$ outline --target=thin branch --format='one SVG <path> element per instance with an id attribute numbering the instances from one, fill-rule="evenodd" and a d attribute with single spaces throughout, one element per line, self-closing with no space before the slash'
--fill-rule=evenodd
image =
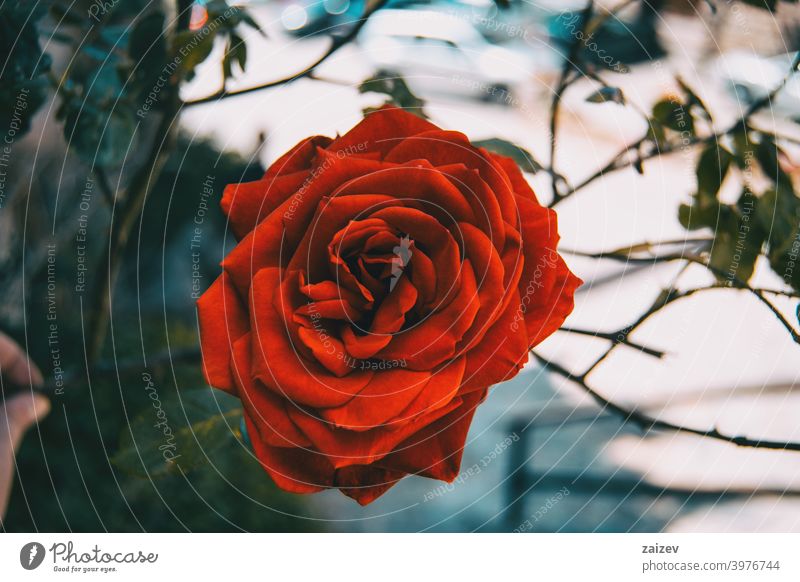
<path id="1" fill-rule="evenodd" d="M 584 32 L 588 26 L 594 7 L 594 0 L 589 0 L 581 13 L 581 29 L 575 33 L 575 37 L 566 56 L 556 88 L 553 95 L 550 111 L 550 140 L 549 163 L 552 189 L 554 201 L 560 196 L 558 188 L 559 180 L 555 162 L 558 122 L 561 100 L 568 85 L 568 80 L 573 68 L 577 68 L 577 61 L 580 51 L 581 42 L 584 37 Z"/>
<path id="2" fill-rule="evenodd" d="M 559 247 L 559 252 L 587 258 L 598 259 L 607 259 L 620 260 L 624 258 L 632 258 L 631 254 L 637 252 L 652 252 L 655 248 L 679 245 L 689 246 L 693 249 L 702 249 L 714 242 L 714 237 L 689 237 L 653 242 L 646 241 L 609 251 L 593 252 L 580 251 L 567 248 Z M 644 259 L 648 261 L 659 257 L 651 257 Z"/>
<path id="3" fill-rule="evenodd" d="M 115 229 L 113 213 L 111 220 L 109 241 L 100 264 L 102 269 L 107 269 L 106 276 L 98 276 L 93 295 L 94 316 L 92 320 L 88 345 L 88 359 L 90 363 L 97 361 L 101 353 L 105 339 L 110 315 L 111 297 L 130 235 L 150 190 L 157 180 L 168 157 L 177 132 L 177 115 L 179 101 L 175 96 L 170 104 L 165 105 L 164 112 L 147 160 L 134 177 L 127 192 L 128 196 L 125 206 L 121 209 L 119 223 Z"/>
<path id="4" fill-rule="evenodd" d="M 643 353 L 660 359 L 666 355 L 666 352 L 649 347 L 629 339 L 629 335 L 631 330 L 623 328 L 614 332 L 605 332 L 566 327 L 560 327 L 558 331 L 604 339 L 616 344 L 626 345 Z"/>
<path id="5" fill-rule="evenodd" d="M 798 69 L 800 65 L 800 51 L 798 51 L 792 61 L 789 72 L 785 75 L 779 84 L 775 87 L 765 96 L 753 102 L 744 114 L 743 119 L 746 120 L 763 108 L 770 105 L 780 91 L 784 89 L 789 80 Z"/>
<path id="6" fill-rule="evenodd" d="M 251 87 L 230 91 L 223 89 L 211 95 L 193 100 L 185 101 L 184 106 L 188 107 L 218 101 L 226 98 L 233 97 L 279 86 L 311 76 L 317 68 L 342 47 L 353 41 L 372 15 L 386 4 L 389 0 L 377 0 L 366 8 L 362 16 L 348 33 L 339 37 L 333 37 L 330 47 L 315 61 L 302 70 L 286 77 Z"/>
<path id="7" fill-rule="evenodd" d="M 718 287 L 700 287 L 683 290 L 678 290 L 674 284 L 670 287 L 665 289 L 653 303 L 650 308 L 643 313 L 633 322 L 624 328 L 629 336 L 635 331 L 651 317 L 665 308 L 669 305 L 679 300 L 690 297 L 700 292 L 706 291 Z M 613 342 L 610 347 L 587 368 L 583 375 L 586 378 L 595 370 L 612 354 L 619 344 Z"/>
<path id="8" fill-rule="evenodd" d="M 753 295 L 770 310 L 788 332 L 794 342 L 800 344 L 800 334 L 773 303 L 766 297 L 767 293 L 775 293 L 770 290 L 764 290 L 752 287 L 746 282 L 710 264 L 710 260 L 705 257 L 689 253 L 668 254 L 645 257 L 635 257 L 624 251 L 616 251 L 593 253 L 589 253 L 577 251 L 563 250 L 568 253 L 586 258 L 614 260 L 618 262 L 651 264 L 664 263 L 682 260 L 703 266 L 719 279 L 724 279 L 728 281 L 727 285 L 722 284 L 704 288 L 709 289 L 732 288 L 746 291 Z M 650 243 L 642 243 L 646 245 Z"/>
<path id="9" fill-rule="evenodd" d="M 740 131 L 748 125 L 752 116 L 771 103 L 779 92 L 783 89 L 788 81 L 797 70 L 800 65 L 800 50 L 793 59 L 791 68 L 781 82 L 762 98 L 754 102 L 736 122 L 726 129 L 703 138 L 696 136 L 689 138 L 683 138 L 678 142 L 665 144 L 662 148 L 657 145 L 652 151 L 642 154 L 641 149 L 649 139 L 648 133 L 637 140 L 625 146 L 605 165 L 576 185 L 559 194 L 555 195 L 549 206 L 552 207 L 584 188 L 596 180 L 610 173 L 631 167 L 636 163 L 640 164 L 654 158 L 684 150 L 689 147 L 719 142 L 724 137 Z M 635 158 L 631 160 L 630 157 L 633 152 L 637 152 Z"/>
<path id="10" fill-rule="evenodd" d="M 782 290 L 767 288 L 754 288 L 754 290 L 764 294 L 770 294 L 778 296 L 782 296 L 790 298 L 800 298 L 800 293 L 792 290 Z"/>
<path id="11" fill-rule="evenodd" d="M 577 384 L 599 404 L 603 410 L 608 410 L 622 417 L 623 420 L 637 425 L 646 432 L 652 430 L 665 430 L 684 433 L 726 442 L 742 447 L 776 450 L 793 451 L 800 451 L 800 442 L 755 439 L 743 436 L 734 436 L 721 433 L 716 427 L 712 429 L 698 429 L 662 420 L 636 410 L 626 408 L 604 397 L 589 385 L 586 380 L 586 374 L 576 375 L 560 365 L 550 361 L 535 352 L 531 352 L 538 362 L 547 369 Z"/>
<path id="12" fill-rule="evenodd" d="M 101 269 L 108 269 L 105 273 L 100 272 L 93 289 L 92 304 L 94 309 L 89 331 L 87 358 L 90 366 L 99 359 L 105 340 L 110 317 L 111 299 L 129 237 L 151 188 L 157 180 L 170 153 L 177 133 L 177 117 L 182 104 L 176 86 L 167 92 L 161 120 L 156 131 L 147 159 L 134 176 L 127 190 L 118 198 L 123 201 L 118 225 L 116 225 L 116 214 L 112 204 L 112 214 L 109 229 L 109 240 L 100 263 Z M 178 5 L 179 12 L 175 31 L 188 29 L 191 8 L 192 4 L 191 0 L 179 0 Z"/>

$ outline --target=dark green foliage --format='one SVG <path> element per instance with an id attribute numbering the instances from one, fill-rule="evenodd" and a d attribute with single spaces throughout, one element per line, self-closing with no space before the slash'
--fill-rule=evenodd
<path id="1" fill-rule="evenodd" d="M 708 264 L 716 271 L 719 279 L 733 285 L 750 280 L 759 255 L 764 253 L 775 273 L 796 290 L 800 290 L 800 269 L 795 269 L 794 264 L 800 252 L 800 201 L 795 192 L 790 178 L 780 166 L 780 160 L 784 155 L 770 134 L 743 129 L 732 134 L 733 152 L 717 143 L 711 143 L 703 149 L 697 163 L 697 192 L 693 195 L 691 205 L 681 205 L 678 216 L 682 225 L 690 230 L 709 228 L 713 230 L 715 237 Z M 744 178 L 746 186 L 735 204 L 721 203 L 719 193 L 723 180 L 736 167 Z M 759 194 L 752 192 L 747 184 L 757 168 L 774 186 Z"/>
<path id="2" fill-rule="evenodd" d="M 207 17 L 203 26 L 196 30 L 183 29 L 172 33 L 163 6 L 141 0 L 134 0 L 121 7 L 117 2 L 94 18 L 61 8 L 61 16 L 81 32 L 75 37 L 87 39 L 75 45 L 76 54 L 65 75 L 65 81 L 60 90 L 61 101 L 57 116 L 65 121 L 65 137 L 72 148 L 82 159 L 94 165 L 109 167 L 117 166 L 136 149 L 143 132 L 138 128 L 151 113 L 158 113 L 166 98 L 177 91 L 181 83 L 194 77 L 198 66 L 208 58 L 218 38 L 227 45 L 222 64 L 225 79 L 233 76 L 233 62 L 243 71 L 247 60 L 246 46 L 236 30 L 243 25 L 260 28 L 246 11 L 221 0 L 214 0 L 206 5 Z"/>
<path id="3" fill-rule="evenodd" d="M 116 467 L 129 474 L 145 478 L 158 478 L 171 474 L 188 473 L 209 463 L 209 455 L 224 447 L 236 445 L 235 440 L 241 441 L 240 424 L 242 414 L 240 400 L 210 388 L 181 391 L 171 398 L 162 400 L 155 385 L 147 374 L 142 380 L 153 407 L 147 407 L 122 430 L 118 452 L 112 457 L 112 462 Z"/>
<path id="4" fill-rule="evenodd" d="M 48 82 L 45 75 L 51 68 L 51 58 L 41 50 L 38 27 L 39 22 L 46 13 L 47 9 L 46 3 L 39 2 L 33 11 L 29 2 L 25 0 L 11 0 L 0 3 L 0 138 L 5 146 L 21 137 L 29 130 L 31 119 L 47 98 Z"/>
<path id="5" fill-rule="evenodd" d="M 652 115 L 654 121 L 665 128 L 678 132 L 688 132 L 693 135 L 695 130 L 694 124 L 694 120 L 687 108 L 680 101 L 668 98 L 658 102 L 653 106 Z"/>
<path id="6" fill-rule="evenodd" d="M 780 188 L 767 190 L 760 199 L 756 216 L 762 230 L 768 233 L 767 239 L 768 243 L 767 254 L 771 267 L 785 282 L 796 290 L 800 290 L 800 265 L 795 265 L 800 257 L 800 201 L 794 191 L 788 188 Z"/>

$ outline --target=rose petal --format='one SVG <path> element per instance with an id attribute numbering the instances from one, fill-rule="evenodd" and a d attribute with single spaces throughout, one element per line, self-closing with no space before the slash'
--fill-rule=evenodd
<path id="1" fill-rule="evenodd" d="M 557 230 L 557 217 L 554 211 L 541 207 L 534 201 L 518 196 L 517 200 L 521 218 L 522 231 L 520 232 L 525 260 L 519 286 L 522 302 L 526 305 L 525 318 L 528 332 L 532 345 L 536 345 L 559 328 L 574 306 L 573 294 L 583 282 L 572 274 L 556 250 L 559 238 Z"/>
<path id="2" fill-rule="evenodd" d="M 514 290 L 510 295 L 512 299 L 507 304 L 504 311 L 487 332 L 481 341 L 468 352 L 465 373 L 459 395 L 482 389 L 514 377 L 528 360 L 531 343 L 528 336 L 518 291 Z"/>
<path id="3" fill-rule="evenodd" d="M 339 378 L 345 377 L 354 370 L 354 364 L 350 364 L 351 360 L 342 342 L 337 338 L 331 336 L 323 331 L 309 329 L 305 327 L 301 327 L 298 331 L 300 340 L 309 348 L 312 350 L 315 360 L 323 366 L 330 372 Z"/>
<path id="4" fill-rule="evenodd" d="M 325 148 L 333 142 L 331 138 L 324 136 L 312 136 L 301 141 L 279 158 L 269 167 L 262 180 L 271 180 L 277 177 L 296 172 L 310 169 L 317 155 L 319 148 Z"/>
<path id="5" fill-rule="evenodd" d="M 330 151 L 348 152 L 371 151 L 379 152 L 383 156 L 393 147 L 405 138 L 427 131 L 439 128 L 415 115 L 396 107 L 386 106 L 367 115 L 364 119 L 348 132 L 334 141 L 329 147 Z"/>
<path id="6" fill-rule="evenodd" d="M 234 381 L 231 371 L 231 360 L 234 342 L 249 331 L 248 315 L 238 294 L 233 287 L 227 274 L 223 272 L 197 301 L 198 316 L 204 375 L 209 385 L 233 394 L 236 393 Z"/>
<path id="7" fill-rule="evenodd" d="M 341 337 L 344 343 L 345 348 L 352 357 L 359 359 L 371 358 L 391 342 L 394 333 L 400 330 L 405 320 L 405 314 L 415 305 L 417 298 L 416 290 L 407 278 L 403 275 L 392 292 L 381 304 L 376 312 L 369 332 L 364 335 L 357 335 L 350 325 L 343 328 Z"/>
<path id="8" fill-rule="evenodd" d="M 264 442 L 270 446 L 291 447 L 309 447 L 310 443 L 291 421 L 286 411 L 287 401 L 276 395 L 259 384 L 252 379 L 251 334 L 249 333 L 237 340 L 234 346 L 234 354 L 232 368 L 238 394 L 242 402 L 245 412 L 253 423 L 257 425 L 259 433 Z"/>
<path id="9" fill-rule="evenodd" d="M 481 393 L 473 393 L 461 399 L 460 405 L 445 416 L 418 432 L 398 446 L 398 450 L 380 461 L 380 466 L 397 471 L 420 475 L 450 482 L 458 475 L 466 439 L 475 410 L 486 395 L 486 390 Z"/>
<path id="10" fill-rule="evenodd" d="M 320 170 L 307 189 L 292 196 L 262 221 L 249 233 L 242 240 L 223 262 L 223 268 L 228 272 L 235 287 L 244 297 L 248 294 L 251 281 L 255 273 L 264 268 L 283 266 L 294 253 L 320 201 L 342 183 L 355 176 L 386 167 L 383 163 L 371 160 L 359 159 L 340 160 L 334 156 L 322 161 L 324 171 Z"/>
<path id="11" fill-rule="evenodd" d="M 460 404 L 460 400 L 455 399 L 446 406 L 391 429 L 377 428 L 360 432 L 337 428 L 308 412 L 289 410 L 290 418 L 311 441 L 316 449 L 328 456 L 329 462 L 336 468 L 353 465 L 370 464 L 392 452 L 398 444 L 430 423 L 443 416 Z M 381 382 L 388 378 L 381 378 L 382 374 L 375 374 L 375 381 Z"/>
<path id="12" fill-rule="evenodd" d="M 342 185 L 336 192 L 336 196 L 344 196 L 364 194 L 383 194 L 412 203 L 423 212 L 435 216 L 439 222 L 445 224 L 463 221 L 475 222 L 472 206 L 465 200 L 461 191 L 426 160 L 417 159 L 405 164 L 357 177 Z"/>
<path id="13" fill-rule="evenodd" d="M 228 218 L 232 230 L 237 239 L 242 239 L 264 218 L 270 214 L 300 188 L 309 175 L 309 171 L 304 170 L 279 176 L 272 179 L 264 179 L 252 182 L 233 184 L 226 186 L 220 204 L 223 212 Z"/>
<path id="14" fill-rule="evenodd" d="M 460 390 L 466 367 L 466 357 L 462 356 L 437 368 L 429 380 L 425 388 L 397 417 L 393 418 L 392 422 L 404 422 L 415 418 L 420 415 L 429 413 L 450 403 Z"/>
<path id="15" fill-rule="evenodd" d="M 308 273 L 309 280 L 319 280 L 330 277 L 333 273 L 328 269 L 330 246 L 338 232 L 348 230 L 348 223 L 358 224 L 359 218 L 366 218 L 376 210 L 394 202 L 391 197 L 383 195 L 361 195 L 330 198 L 324 198 L 320 203 L 314 217 L 307 226 L 305 234 L 289 264 L 290 269 L 301 269 Z"/>
<path id="16" fill-rule="evenodd" d="M 433 261 L 437 275 L 437 292 L 434 301 L 433 309 L 443 309 L 456 293 L 457 289 L 455 285 L 459 275 L 460 265 L 459 248 L 448 229 L 443 226 L 432 217 L 416 209 L 395 206 L 379 210 L 373 214 L 373 218 L 379 218 L 384 220 L 400 231 L 407 234 L 414 240 L 415 246 L 421 247 Z"/>
<path id="17" fill-rule="evenodd" d="M 459 349 L 467 350 L 484 336 L 490 325 L 501 313 L 504 300 L 510 290 L 503 287 L 503 279 L 504 273 L 503 264 L 496 250 L 487 236 L 475 226 L 464 223 L 459 225 L 464 242 L 464 254 L 470 261 L 473 266 L 477 278 L 478 296 L 480 307 L 472 324 L 462 338 Z"/>
<path id="18" fill-rule="evenodd" d="M 425 388 L 431 376 L 430 372 L 411 371 L 399 367 L 391 369 L 379 371 L 368 385 L 343 406 L 320 410 L 321 417 L 336 427 L 354 431 L 364 431 L 377 428 L 394 429 L 394 426 L 386 426 L 385 423 L 402 412 Z"/>
<path id="19" fill-rule="evenodd" d="M 405 476 L 403 472 L 387 470 L 370 465 L 368 466 L 354 466 L 344 467 L 336 471 L 335 483 L 345 495 L 354 499 L 362 506 L 369 504 L 383 494 Z"/>
<path id="20" fill-rule="evenodd" d="M 505 232 L 506 226 L 496 195 L 489 187 L 477 170 L 468 168 L 463 164 L 452 164 L 436 168 L 453 183 L 460 191 L 472 208 L 475 219 L 474 224 L 487 235 L 498 250 L 502 250 L 505 244 Z"/>
<path id="21" fill-rule="evenodd" d="M 305 283 L 305 276 L 301 271 L 300 276 L 300 291 L 312 301 L 323 301 L 333 299 L 340 299 L 362 309 L 371 307 L 371 302 L 367 302 L 364 297 L 336 284 L 334 280 L 327 280 L 316 283 Z"/>
<path id="22" fill-rule="evenodd" d="M 409 368 L 419 370 L 430 370 L 456 354 L 456 346 L 473 322 L 480 306 L 474 272 L 469 260 L 464 260 L 461 275 L 456 281 L 457 292 L 455 297 L 445 309 L 431 314 L 418 324 L 395 335 L 390 344 L 376 355 L 382 359 L 403 359 L 407 361 Z"/>
<path id="23" fill-rule="evenodd" d="M 534 201 L 538 204 L 538 200 L 535 193 L 526 179 L 515 161 L 511 158 L 487 151 L 482 148 L 480 148 L 484 155 L 493 159 L 505 172 L 510 182 L 514 193 Z"/>
<path id="24" fill-rule="evenodd" d="M 294 493 L 314 493 L 333 486 L 334 482 L 334 470 L 324 455 L 306 449 L 296 448 L 275 447 L 266 444 L 253 421 L 245 414 L 245 421 L 255 455 L 264 469 L 281 489 Z"/>
<path id="25" fill-rule="evenodd" d="M 280 270 L 276 269 L 265 269 L 257 273 L 253 281 L 250 306 L 253 334 L 253 376 L 275 393 L 300 404 L 317 407 L 341 406 L 371 381 L 373 373 L 357 371 L 341 379 L 316 362 L 303 358 L 289 340 L 282 316 L 277 313 L 273 305 L 273 297 L 279 285 Z"/>
<path id="26" fill-rule="evenodd" d="M 517 227 L 517 217 L 511 181 L 504 170 L 497 161 L 471 145 L 467 137 L 459 132 L 439 130 L 431 130 L 399 142 L 385 157 L 385 161 L 401 164 L 418 159 L 425 159 L 437 167 L 460 163 L 479 172 L 482 179 L 487 183 L 497 199 L 504 220 L 513 226 Z"/>

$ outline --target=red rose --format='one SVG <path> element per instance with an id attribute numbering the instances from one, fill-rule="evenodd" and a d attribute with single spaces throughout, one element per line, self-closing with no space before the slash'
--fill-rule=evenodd
<path id="1" fill-rule="evenodd" d="M 319 136 L 307 138 L 275 162 L 260 181 L 227 186 L 221 204 L 240 243 L 222 263 L 223 273 L 198 301 L 204 371 L 210 385 L 240 397 L 253 450 L 266 471 L 282 489 L 303 494 L 334 487 L 363 504 L 370 503 L 408 473 L 451 481 L 457 476 L 466 435 L 475 410 L 493 384 L 514 377 L 527 359 L 529 350 L 558 328 L 573 308 L 573 293 L 581 281 L 571 273 L 555 249 L 558 239 L 555 212 L 541 206 L 513 160 L 473 147 L 463 134 L 444 130 L 398 108 L 385 108 L 370 115 L 345 135 L 335 139 Z"/>

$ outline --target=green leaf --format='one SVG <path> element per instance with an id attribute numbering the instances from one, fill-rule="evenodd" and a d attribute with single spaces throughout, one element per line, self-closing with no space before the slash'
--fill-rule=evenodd
<path id="1" fill-rule="evenodd" d="M 188 31 L 184 31 L 176 35 L 172 50 L 172 54 L 177 58 L 180 58 L 180 68 L 185 78 L 191 80 L 194 76 L 196 67 L 207 59 L 213 50 L 215 34 L 205 29 L 202 29 L 196 32 Z"/>
<path id="2" fill-rule="evenodd" d="M 783 250 L 788 247 L 800 221 L 800 199 L 791 191 L 770 189 L 762 195 L 757 208 L 757 218 L 762 228 L 769 233 L 770 249 Z"/>
<path id="3" fill-rule="evenodd" d="M 411 112 L 423 118 L 427 118 L 424 109 L 425 101 L 417 96 L 411 91 L 403 77 L 397 73 L 384 70 L 380 70 L 374 76 L 362 82 L 358 89 L 360 93 L 374 92 L 384 94 L 390 97 L 390 102 L 395 105 Z"/>
<path id="4" fill-rule="evenodd" d="M 716 229 L 714 243 L 711 250 L 710 265 L 721 271 L 720 280 L 727 281 L 732 284 L 736 281 L 748 282 L 752 275 L 759 255 L 760 255 L 766 239 L 766 233 L 756 219 L 755 210 L 757 206 L 757 198 L 750 192 L 744 190 L 735 207 L 727 205 L 722 206 L 721 217 Z"/>
<path id="5" fill-rule="evenodd" d="M 715 197 L 719 191 L 722 183 L 729 169 L 733 156 L 729 151 L 715 143 L 712 143 L 704 149 L 700 156 L 696 170 L 698 193 L 700 197 Z"/>
<path id="6" fill-rule="evenodd" d="M 231 50 L 232 56 L 236 61 L 241 71 L 244 72 L 247 60 L 247 46 L 245 42 L 241 37 L 234 33 L 232 33 L 230 38 L 231 46 L 232 44 Z"/>
<path id="7" fill-rule="evenodd" d="M 695 194 L 692 205 L 680 204 L 678 217 L 680 222 L 687 230 L 697 230 L 703 228 L 715 228 L 721 211 L 719 202 L 715 199 L 701 203 Z"/>
<path id="8" fill-rule="evenodd" d="M 163 33 L 165 18 L 163 13 L 157 12 L 146 15 L 137 22 L 130 35 L 129 55 L 132 65 L 136 88 L 142 93 L 149 93 L 158 79 L 160 75 L 164 74 L 167 58 L 167 44 Z"/>
<path id="9" fill-rule="evenodd" d="M 743 128 L 731 134 L 733 145 L 733 150 L 737 166 L 743 170 L 747 170 L 752 162 L 755 158 L 755 153 L 756 145 L 753 141 L 748 128 Z"/>
<path id="10" fill-rule="evenodd" d="M 644 176 L 644 170 L 642 157 L 640 148 L 637 152 L 637 155 L 632 164 L 637 173 Z"/>
<path id="11" fill-rule="evenodd" d="M 46 14 L 46 3 L 42 2 L 35 3 L 19 0 L 12 2 L 0 2 L 0 53 L 3 63 L 0 67 L 0 140 L 5 148 L 11 147 L 15 137 L 19 138 L 29 130 L 31 119 L 47 98 L 49 85 L 45 73 L 49 71 L 52 58 L 41 49 L 39 22 Z"/>
<path id="12" fill-rule="evenodd" d="M 691 113 L 685 105 L 675 100 L 666 98 L 656 103 L 653 107 L 652 113 L 653 119 L 661 125 L 675 131 L 680 132 L 688 131 L 692 136 L 695 133 L 694 120 Z"/>
<path id="13" fill-rule="evenodd" d="M 225 51 L 222 60 L 222 69 L 223 79 L 227 79 L 233 76 L 232 69 L 232 64 L 233 60 L 231 48 L 231 41 L 229 38 L 226 42 Z"/>
<path id="14" fill-rule="evenodd" d="M 686 102 L 689 107 L 698 109 L 703 117 L 708 121 L 712 121 L 713 119 L 709 110 L 705 104 L 695 92 L 686 84 L 682 78 L 678 76 L 675 78 L 686 98 Z"/>
<path id="15" fill-rule="evenodd" d="M 262 36 L 267 37 L 266 33 L 261 27 L 252 17 L 247 10 L 243 8 L 239 8 L 240 20 L 252 28 L 259 32 Z"/>
<path id="16" fill-rule="evenodd" d="M 473 141 L 472 144 L 476 147 L 481 147 L 487 149 L 488 151 L 512 158 L 523 171 L 535 174 L 542 169 L 542 165 L 536 161 L 529 151 L 509 141 L 497 138 Z"/>
<path id="17" fill-rule="evenodd" d="M 181 393 L 180 397 L 160 399 L 157 390 L 147 391 L 149 398 L 144 411 L 131 422 L 129 427 L 122 431 L 119 450 L 112 458 L 114 465 L 129 474 L 144 477 L 161 477 L 181 471 L 185 473 L 206 464 L 208 455 L 240 438 L 241 411 L 238 400 L 223 393 L 209 389 L 190 390 Z"/>
<path id="18" fill-rule="evenodd" d="M 663 147 L 667 143 L 666 134 L 663 126 L 659 122 L 652 120 L 648 128 L 648 139 L 656 143 L 659 147 Z"/>
<path id="19" fill-rule="evenodd" d="M 780 157 L 785 156 L 784 152 L 777 145 L 770 135 L 766 134 L 761 134 L 761 139 L 755 150 L 755 155 L 765 175 L 775 184 L 775 188 L 779 190 L 785 189 L 792 190 L 792 180 L 781 167 L 779 161 Z"/>
<path id="20" fill-rule="evenodd" d="M 54 20 L 59 23 L 60 26 L 68 25 L 75 26 L 82 26 L 85 22 L 85 12 L 72 4 L 68 8 L 58 4 L 52 4 L 50 7 L 50 12 Z"/>
<path id="21" fill-rule="evenodd" d="M 129 51 L 129 55 L 134 62 L 138 62 L 144 58 L 150 52 L 156 50 L 160 40 L 163 44 L 163 33 L 165 18 L 164 14 L 160 12 L 151 12 L 142 17 L 136 24 L 131 33 Z"/>
<path id="22" fill-rule="evenodd" d="M 767 233 L 768 247 L 767 252 L 771 267 L 776 274 L 795 289 L 800 291 L 800 264 L 796 264 L 800 255 L 800 200 L 791 189 L 770 189 L 763 194 L 759 200 L 756 212 L 756 218 L 761 228 Z"/>
<path id="23" fill-rule="evenodd" d="M 587 102 L 596 103 L 616 103 L 622 105 L 626 103 L 622 90 L 617 87 L 607 86 L 600 88 L 588 97 L 586 99 Z"/>

